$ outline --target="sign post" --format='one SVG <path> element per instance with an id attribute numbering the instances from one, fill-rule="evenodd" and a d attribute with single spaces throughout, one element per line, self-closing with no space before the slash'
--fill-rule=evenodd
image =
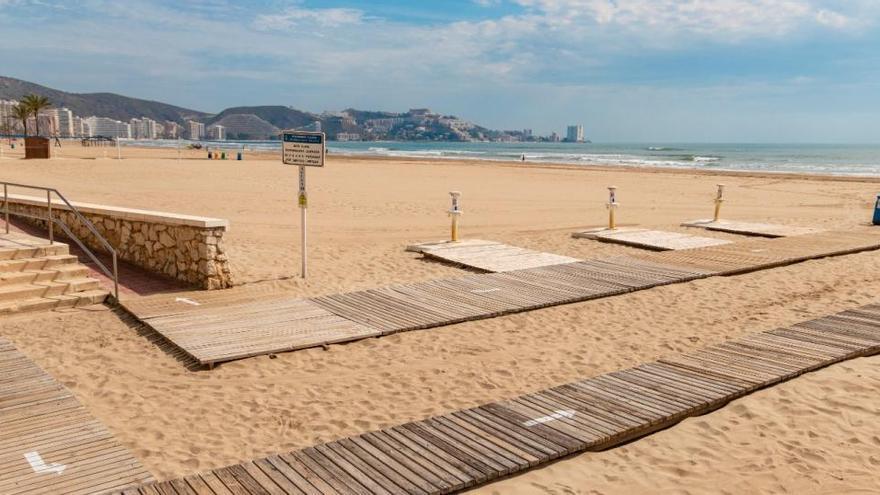
<path id="1" fill-rule="evenodd" d="M 459 204 L 459 199 L 461 195 L 461 192 L 455 191 L 451 191 L 450 194 L 452 202 L 451 208 L 448 212 L 452 219 L 451 230 L 451 242 L 458 242 L 459 238 L 458 233 L 458 224 L 459 218 L 463 213 Z"/>
<path id="2" fill-rule="evenodd" d="M 307 262 L 307 220 L 308 198 L 306 186 L 306 167 L 323 167 L 325 152 L 325 134 L 321 132 L 291 131 L 283 131 L 282 138 L 282 162 L 286 165 L 294 165 L 299 167 L 299 184 L 298 203 L 301 213 L 301 278 L 306 278 L 308 273 Z"/>
<path id="3" fill-rule="evenodd" d="M 616 186 L 608 186 L 609 194 L 609 202 L 607 203 L 607 207 L 609 211 L 609 215 L 608 230 L 616 230 L 615 211 L 619 204 L 616 200 Z"/>
<path id="4" fill-rule="evenodd" d="M 717 184 L 717 195 L 715 201 L 715 207 L 713 221 L 715 222 L 719 222 L 720 212 L 721 206 L 723 202 L 723 195 L 725 184 Z"/>

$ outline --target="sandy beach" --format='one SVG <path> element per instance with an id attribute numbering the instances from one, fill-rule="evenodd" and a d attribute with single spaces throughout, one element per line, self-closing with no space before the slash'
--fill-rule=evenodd
<path id="1" fill-rule="evenodd" d="M 0 333 L 70 389 L 158 479 L 166 479 L 546 388 L 756 332 L 874 302 L 880 292 L 880 257 L 873 251 L 730 277 L 719 277 L 576 304 L 346 344 L 231 362 L 210 371 L 189 371 L 141 335 L 135 321 L 105 307 L 20 315 L 0 320 Z M 183 151 L 124 148 L 118 161 L 115 148 L 85 148 L 67 142 L 52 160 L 23 161 L 5 145 L 0 170 L 3 180 L 56 187 L 72 200 L 224 218 L 232 224 L 225 240 L 236 282 L 310 296 L 463 274 L 461 269 L 425 260 L 403 249 L 408 243 L 443 239 L 448 233 L 448 190 L 462 190 L 462 237 L 492 240 L 583 259 L 632 252 L 633 248 L 570 238 L 575 229 L 604 225 L 608 185 L 618 186 L 618 223 L 685 232 L 679 222 L 711 216 L 716 183 L 728 186 L 723 218 L 833 229 L 867 229 L 880 179 L 550 166 L 444 160 L 386 160 L 330 156 L 326 168 L 309 170 L 310 278 L 299 280 L 299 231 L 295 168 L 282 166 L 274 154 L 246 154 L 244 161 L 205 160 L 205 151 Z M 879 491 L 880 429 L 877 424 L 880 357 L 845 362 L 746 397 L 719 410 L 607 452 L 582 454 L 476 490 L 480 493 L 870 493 Z M 698 231 L 693 233 L 736 241 L 740 236 Z"/>

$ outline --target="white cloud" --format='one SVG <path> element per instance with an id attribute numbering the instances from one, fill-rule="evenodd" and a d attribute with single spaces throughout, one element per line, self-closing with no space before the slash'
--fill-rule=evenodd
<path id="1" fill-rule="evenodd" d="M 254 22 L 254 27 L 261 30 L 286 30 L 310 25 L 324 28 L 363 23 L 364 17 L 363 11 L 357 9 L 343 8 L 309 9 L 297 7 L 291 7 L 279 14 L 265 14 L 257 16 Z"/>
<path id="2" fill-rule="evenodd" d="M 520 5 L 540 14 L 544 21 L 552 25 L 565 25 L 577 29 L 587 29 L 591 27 L 623 29 L 648 35 L 698 35 L 717 40 L 739 40 L 750 36 L 779 37 L 801 29 L 818 26 L 839 29 L 852 24 L 854 20 L 842 13 L 828 8 L 823 8 L 808 0 L 516 0 Z"/>
<path id="3" fill-rule="evenodd" d="M 86 15 L 72 16 L 35 36 L 26 23 L 0 17 L 0 39 L 11 53 L 38 54 L 33 63 L 59 59 L 70 64 L 58 73 L 75 74 L 82 90 L 104 90 L 109 81 L 121 90 L 136 80 L 150 81 L 147 96 L 162 99 L 168 92 L 159 86 L 187 88 L 189 98 L 205 98 L 190 104 L 210 109 L 204 87 L 214 88 L 212 99 L 234 103 L 299 103 L 282 99 L 312 94 L 341 105 L 354 104 L 359 93 L 364 101 L 404 101 L 406 94 L 413 105 L 431 104 L 432 95 L 524 95 L 532 91 L 556 97 L 556 88 L 571 84 L 581 94 L 591 86 L 605 84 L 623 89 L 662 81 L 670 72 L 638 66 L 661 50 L 674 56 L 677 49 L 735 43 L 751 48 L 786 43 L 789 36 L 827 38 L 827 32 L 848 32 L 868 19 L 877 19 L 874 0 L 864 0 L 861 6 L 834 7 L 805 0 L 614 0 L 517 0 L 524 10 L 487 20 L 416 25 L 371 17 L 369 9 L 309 8 L 299 1 L 283 11 L 237 12 L 235 16 L 216 16 L 216 9 L 193 10 L 179 4 L 160 6 L 145 0 L 131 0 L 123 3 L 92 0 L 94 8 Z M 27 59 L 10 62 L 23 77 Z M 765 77 L 744 69 L 743 79 Z M 323 102 L 300 105 L 319 111 Z M 811 67 L 805 67 L 803 77 L 812 77 Z M 249 14 L 251 22 L 238 20 Z M 232 92 L 245 87 L 256 90 Z M 150 40 L 145 43 L 119 40 Z M 125 74 L 131 79 L 116 81 Z"/>

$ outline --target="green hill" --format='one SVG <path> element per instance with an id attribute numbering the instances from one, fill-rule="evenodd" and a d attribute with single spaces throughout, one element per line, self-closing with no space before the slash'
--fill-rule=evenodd
<path id="1" fill-rule="evenodd" d="M 74 114 L 84 117 L 95 115 L 125 121 L 146 116 L 157 121 L 174 121 L 182 124 L 188 119 L 203 119 L 210 115 L 207 113 L 154 101 L 133 98 L 111 93 L 69 93 L 14 78 L 0 76 L 0 99 L 18 100 L 28 93 L 48 97 L 54 107 L 68 107 Z"/>

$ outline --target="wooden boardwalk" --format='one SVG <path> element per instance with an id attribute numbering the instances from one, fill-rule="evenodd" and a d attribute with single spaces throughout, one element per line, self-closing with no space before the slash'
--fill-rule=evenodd
<path id="1" fill-rule="evenodd" d="M 751 392 L 840 361 L 880 353 L 880 305 L 872 305 L 791 326 L 753 334 L 693 352 L 494 403 L 392 427 L 178 479 L 127 490 L 126 495 L 305 494 L 439 494 L 456 492 L 544 464 L 561 457 L 579 452 L 603 450 L 668 427 L 688 417 L 706 413 Z"/>
<path id="2" fill-rule="evenodd" d="M 697 236 L 682 233 L 633 228 L 606 229 L 595 229 L 573 233 L 572 237 L 608 242 L 646 249 L 662 251 L 671 250 L 683 250 L 728 244 L 732 241 L 707 237 Z"/>
<path id="3" fill-rule="evenodd" d="M 806 260 L 880 248 L 880 237 L 872 232 L 827 232 L 781 239 L 753 239 L 733 244 L 681 251 L 649 252 L 491 274 L 471 274 L 456 278 L 398 285 L 311 298 L 302 298 L 260 290 L 175 294 L 122 300 L 123 307 L 203 366 L 241 358 L 356 340 L 399 332 L 423 329 L 599 298 L 717 275 L 731 275 L 780 266 Z"/>
<path id="4" fill-rule="evenodd" d="M 701 219 L 682 223 L 681 226 L 700 228 L 717 231 L 745 235 L 768 237 L 773 238 L 794 236 L 817 233 L 823 231 L 820 229 L 776 224 L 749 222 L 725 220 L 714 221 L 710 219 Z"/>
<path id="5" fill-rule="evenodd" d="M 379 331 L 333 314 L 307 299 L 287 298 L 212 306 L 196 311 L 191 310 L 176 314 L 144 318 L 143 321 L 175 345 L 184 350 L 201 364 L 211 365 L 218 362 L 366 338 L 381 335 Z"/>
<path id="6" fill-rule="evenodd" d="M 578 259 L 550 253 L 539 252 L 492 241 L 474 240 L 467 240 L 458 242 L 439 242 L 419 244 L 408 246 L 406 250 L 421 253 L 426 257 L 465 267 L 483 271 L 496 273 L 576 262 Z"/>
<path id="7" fill-rule="evenodd" d="M 755 238 L 731 244 L 684 251 L 673 251 L 657 253 L 633 254 L 633 256 L 671 265 L 688 267 L 717 275 L 727 276 L 792 264 L 813 259 L 850 254 L 870 250 L 880 249 L 880 235 L 874 232 L 865 231 L 857 232 L 841 232 L 837 231 L 774 239 Z"/>
<path id="8" fill-rule="evenodd" d="M 0 494 L 11 495 L 63 493 L 68 494 L 97 494 L 110 492 L 152 481 L 152 477 L 132 454 L 115 440 L 108 430 L 81 405 L 69 391 L 22 354 L 7 340 L 0 338 Z"/>

